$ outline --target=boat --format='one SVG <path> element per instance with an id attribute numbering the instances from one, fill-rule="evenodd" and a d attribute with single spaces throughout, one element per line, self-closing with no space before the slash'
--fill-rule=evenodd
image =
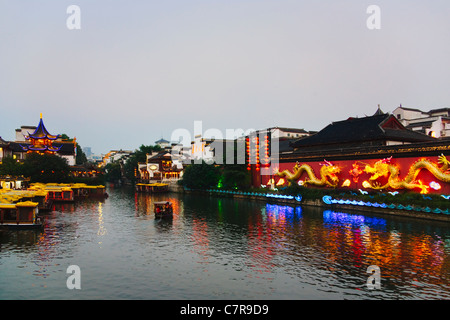
<path id="1" fill-rule="evenodd" d="M 43 218 L 38 215 L 39 209 L 38 211 L 39 202 L 25 201 L 24 202 L 12 203 L 5 204 L 5 203 L 0 204 L 0 228 L 15 229 L 31 229 L 42 228 L 44 222 Z"/>
<path id="2" fill-rule="evenodd" d="M 108 198 L 108 194 L 107 194 L 105 186 L 101 185 L 87 185 L 83 183 L 79 183 L 75 184 L 69 186 L 73 191 L 75 198 Z"/>
<path id="3" fill-rule="evenodd" d="M 162 201 L 160 202 L 155 202 L 154 204 L 154 208 L 155 218 L 173 218 L 173 207 L 171 202 L 167 201 Z"/>
<path id="4" fill-rule="evenodd" d="M 33 183 L 28 190 L 38 190 L 42 192 L 46 192 L 48 200 L 55 202 L 73 202 L 80 198 L 107 198 L 108 196 L 105 186 L 101 185 L 87 185 L 83 183 L 67 184 L 62 183 L 60 184 L 54 184 L 50 183 L 46 184 L 38 183 Z"/>
<path id="5" fill-rule="evenodd" d="M 153 193 L 157 193 L 168 192 L 169 190 L 169 185 L 165 183 L 137 183 L 136 186 L 136 191 L 141 192 Z"/>

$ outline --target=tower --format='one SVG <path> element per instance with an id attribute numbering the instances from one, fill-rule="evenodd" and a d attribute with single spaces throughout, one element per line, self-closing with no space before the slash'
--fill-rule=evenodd
<path id="1" fill-rule="evenodd" d="M 52 145 L 54 141 L 61 137 L 58 135 L 51 135 L 45 127 L 42 118 L 42 112 L 40 115 L 40 120 L 38 126 L 32 134 L 28 133 L 25 137 L 26 140 L 30 142 L 30 144 L 24 145 L 21 144 L 21 148 L 28 153 L 30 152 L 47 153 L 53 154 L 60 150 L 61 146 L 57 147 Z"/>

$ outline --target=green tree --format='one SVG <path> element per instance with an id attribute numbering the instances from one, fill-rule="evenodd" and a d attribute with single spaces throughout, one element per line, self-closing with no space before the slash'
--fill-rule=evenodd
<path id="1" fill-rule="evenodd" d="M 24 176 L 29 177 L 31 182 L 44 182 L 42 183 L 53 182 L 58 183 L 70 181 L 70 168 L 67 162 L 67 160 L 56 155 L 46 154 L 30 153 L 26 158 L 23 163 L 21 172 Z"/>
<path id="2" fill-rule="evenodd" d="M 76 144 L 77 151 L 76 158 L 76 163 L 77 165 L 81 165 L 87 163 L 88 161 L 86 155 L 82 149 L 82 148 L 77 142 Z"/>
<path id="3" fill-rule="evenodd" d="M 142 145 L 129 157 L 124 165 L 124 174 L 127 179 L 133 183 L 136 181 L 135 175 L 135 171 L 138 167 L 138 163 L 145 163 L 146 161 L 147 154 L 151 154 L 153 152 L 157 152 L 161 151 L 161 147 L 157 145 L 155 146 L 148 145 L 148 146 Z"/>
<path id="4" fill-rule="evenodd" d="M 21 164 L 11 157 L 4 157 L 0 166 L 0 175 L 6 175 L 17 176 L 22 175 L 22 168 Z"/>
<path id="5" fill-rule="evenodd" d="M 76 157 L 75 162 L 76 160 L 76 165 L 82 165 L 88 162 L 86 155 L 82 149 L 82 148 L 77 141 L 76 146 Z M 68 136 L 68 135 L 64 133 L 65 134 L 61 134 L 61 138 L 64 140 L 73 141 L 73 139 Z"/>
<path id="6" fill-rule="evenodd" d="M 201 164 L 191 164 L 186 167 L 183 174 L 183 177 L 180 183 L 185 187 L 192 189 L 206 189 L 216 187 L 219 181 L 220 177 L 220 169 L 218 166 L 206 164 L 203 160 Z"/>
<path id="7" fill-rule="evenodd" d="M 120 181 L 122 177 L 121 169 L 120 164 L 119 162 L 111 162 L 113 163 L 108 163 L 105 167 L 105 173 L 104 177 L 106 181 L 114 183 L 116 183 Z"/>
<path id="8" fill-rule="evenodd" d="M 251 173 L 247 170 L 246 165 L 232 164 L 225 164 L 221 166 L 222 177 L 223 176 L 222 182 L 223 188 L 228 189 L 237 189 L 242 190 L 250 188 L 251 184 Z"/>

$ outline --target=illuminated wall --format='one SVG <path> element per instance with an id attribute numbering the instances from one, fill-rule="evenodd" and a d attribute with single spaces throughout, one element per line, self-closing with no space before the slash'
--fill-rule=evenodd
<path id="1" fill-rule="evenodd" d="M 420 157 L 372 159 L 331 161 L 299 162 L 280 163 L 277 172 L 273 172 L 273 176 L 261 176 L 261 184 L 267 185 L 272 181 L 279 186 L 286 186 L 290 183 L 296 183 L 307 187 L 326 188 L 346 188 L 350 190 L 381 191 L 408 191 L 424 193 L 450 194 L 450 164 L 448 158 L 442 155 L 431 157 Z M 259 172 L 252 172 L 258 175 Z"/>

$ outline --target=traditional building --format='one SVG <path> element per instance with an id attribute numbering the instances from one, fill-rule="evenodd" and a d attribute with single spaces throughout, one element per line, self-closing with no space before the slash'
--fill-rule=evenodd
<path id="1" fill-rule="evenodd" d="M 435 141 L 435 139 L 422 133 L 409 130 L 402 125 L 396 117 L 378 110 L 374 115 L 360 118 L 355 118 L 351 117 L 346 120 L 334 122 L 327 126 L 317 133 L 308 137 L 295 141 L 292 145 L 294 152 L 303 154 L 316 152 L 320 154 L 334 152 L 341 155 L 343 150 L 354 148 L 379 147 L 398 145 L 403 145 L 413 143 Z"/>
<path id="2" fill-rule="evenodd" d="M 0 160 L 5 157 L 11 157 L 19 161 L 25 159 L 26 155 L 30 153 L 46 153 L 55 154 L 66 159 L 69 165 L 75 165 L 76 161 L 76 139 L 70 140 L 65 140 L 59 135 L 51 135 L 43 123 L 42 113 L 40 119 L 38 126 L 23 126 L 15 131 L 15 141 L 6 141 L 0 138 Z"/>
<path id="3" fill-rule="evenodd" d="M 450 108 L 445 108 L 433 109 L 427 112 L 417 109 L 400 106 L 393 111 L 393 115 L 407 128 L 411 130 L 429 135 L 435 137 L 450 137 Z"/>
<path id="4" fill-rule="evenodd" d="M 147 154 L 146 163 L 138 163 L 138 172 L 136 172 L 136 176 L 140 182 L 145 182 L 156 181 L 160 182 L 166 180 L 179 180 L 183 167 L 181 163 L 174 162 L 172 157 L 172 153 L 164 150 L 164 151 L 154 153 L 150 154 Z"/>
<path id="5" fill-rule="evenodd" d="M 3 157 L 4 159 L 5 153 L 6 153 L 9 146 L 9 142 L 8 142 L 4 140 L 0 137 L 0 162 L 1 164 Z"/>
<path id="6" fill-rule="evenodd" d="M 125 163 L 128 158 L 133 154 L 133 151 L 129 150 L 125 150 L 119 149 L 121 150 L 112 150 L 102 157 L 102 165 L 105 166 L 110 163 L 112 163 L 118 161 Z"/>
<path id="7" fill-rule="evenodd" d="M 155 145 L 162 147 L 160 148 L 162 149 L 170 147 L 171 145 L 170 141 L 165 140 L 165 139 L 162 138 L 160 139 L 156 141 L 155 140 Z"/>
<path id="8" fill-rule="evenodd" d="M 232 152 L 235 150 L 234 147 L 235 140 L 219 139 L 211 138 L 213 139 L 204 138 L 200 135 L 196 135 L 191 143 L 190 154 L 187 164 L 191 162 L 196 163 L 202 160 L 207 163 L 213 163 L 220 164 L 226 162 L 227 152 Z"/>
<path id="9" fill-rule="evenodd" d="M 372 116 L 357 118 L 352 118 L 342 121 L 334 122 L 312 136 L 303 138 L 292 143 L 293 151 L 286 153 L 280 153 L 278 163 L 268 174 L 262 175 L 252 167 L 253 185 L 257 186 L 270 184 L 279 186 L 286 186 L 293 183 L 310 187 L 321 188 L 345 188 L 353 190 L 372 191 L 411 191 L 425 193 L 450 193 L 450 146 L 448 140 L 442 139 L 437 139 L 425 134 L 407 129 L 396 116 L 384 113 L 379 110 Z"/>
<path id="10" fill-rule="evenodd" d="M 42 118 L 42 114 L 41 113 L 39 124 L 31 135 L 28 131 L 24 136 L 25 140 L 29 143 L 21 145 L 23 151 L 31 153 L 34 152 L 43 154 L 44 153 L 54 154 L 61 149 L 61 145 L 57 146 L 53 146 L 53 142 L 62 137 L 59 135 L 51 135 L 48 131 L 44 125 Z"/>

